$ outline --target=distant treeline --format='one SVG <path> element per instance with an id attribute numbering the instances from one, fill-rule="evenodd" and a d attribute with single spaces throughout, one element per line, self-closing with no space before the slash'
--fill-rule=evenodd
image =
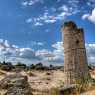
<path id="1" fill-rule="evenodd" d="M 19 62 L 17 64 L 13 65 L 12 62 L 8 62 L 2 61 L 4 62 L 0 62 L 0 69 L 2 70 L 9 71 L 13 71 L 26 70 L 57 70 L 58 69 L 63 70 L 63 66 L 58 66 L 52 65 L 52 64 L 48 66 L 44 66 L 43 63 L 40 62 L 36 64 L 32 64 L 28 66 L 26 64 Z"/>

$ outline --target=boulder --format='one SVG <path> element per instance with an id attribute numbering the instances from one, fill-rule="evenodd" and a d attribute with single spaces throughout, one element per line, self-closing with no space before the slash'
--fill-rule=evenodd
<path id="1" fill-rule="evenodd" d="M 15 74 L 13 75 L 9 75 L 5 77 L 5 78 L 0 81 L 0 89 L 4 89 L 7 90 L 5 94 L 3 95 L 33 95 L 31 91 L 32 91 L 28 83 L 28 81 L 27 76 L 23 76 L 19 74 Z"/>

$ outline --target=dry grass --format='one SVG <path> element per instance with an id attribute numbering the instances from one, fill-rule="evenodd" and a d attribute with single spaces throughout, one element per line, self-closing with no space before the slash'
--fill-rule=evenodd
<path id="1" fill-rule="evenodd" d="M 22 71 L 21 74 L 29 76 L 28 77 L 28 81 L 31 87 L 35 93 L 44 93 L 42 94 L 40 95 L 60 95 L 60 93 L 59 88 L 63 86 L 64 84 L 64 75 L 63 71 L 58 70 L 56 71 L 57 70 L 49 71 L 40 71 L 35 70 L 31 71 L 27 71 L 29 72 Z M 87 80 L 83 81 L 77 81 L 76 91 L 77 94 L 72 94 L 75 95 L 80 95 L 80 93 L 84 91 L 88 93 L 92 92 L 94 93 L 95 91 L 95 84 L 93 87 L 92 84 L 87 85 L 89 82 L 88 78 Z M 1 79 L 2 75 L 5 75 L 5 77 L 8 73 L 1 71 L 0 72 L 0 77 Z M 11 73 L 9 74 L 13 73 L 14 72 L 9 72 Z M 95 94 L 90 94 L 92 95 L 95 95 Z M 93 76 L 95 76 L 94 73 Z M 91 95 L 89 94 L 87 94 L 87 95 Z M 39 95 L 41 94 L 36 94 Z M 66 95 L 67 95 L 67 94 L 63 94 Z M 69 93 L 69 91 L 67 92 Z M 84 93 L 83 95 L 85 95 Z M 93 88 L 93 91 L 92 90 Z M 68 94 L 69 95 L 71 94 Z"/>
<path id="2" fill-rule="evenodd" d="M 28 71 L 27 74 L 29 77 L 36 76 L 32 71 Z"/>

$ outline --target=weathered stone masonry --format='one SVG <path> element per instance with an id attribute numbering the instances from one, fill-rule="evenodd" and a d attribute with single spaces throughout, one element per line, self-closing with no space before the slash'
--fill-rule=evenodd
<path id="1" fill-rule="evenodd" d="M 85 46 L 84 33 L 83 29 L 79 28 L 77 28 L 76 24 L 74 22 L 70 21 L 69 22 L 65 22 L 63 26 L 62 27 L 62 32 L 64 35 L 63 39 L 64 41 L 64 65 L 65 81 L 65 85 L 75 84 L 76 82 L 77 81 L 87 77 L 88 75 L 88 69 L 87 62 L 86 51 Z"/>

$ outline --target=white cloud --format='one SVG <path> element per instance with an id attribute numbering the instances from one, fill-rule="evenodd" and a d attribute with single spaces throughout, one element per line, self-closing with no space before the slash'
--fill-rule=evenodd
<path id="1" fill-rule="evenodd" d="M 51 46 L 54 48 L 52 51 L 46 49 L 38 50 L 34 51 L 33 49 L 29 48 L 19 48 L 19 47 L 15 45 L 11 45 L 7 40 L 0 39 L 0 56 L 2 57 L 3 55 L 7 57 L 7 60 L 9 60 L 13 62 L 16 61 L 14 62 L 20 61 L 24 62 L 24 61 L 28 63 L 29 61 L 29 65 L 31 63 L 42 62 L 48 64 L 54 64 L 52 63 L 57 64 L 63 64 L 64 62 L 64 50 L 63 43 L 61 42 L 57 42 Z M 86 44 L 86 49 L 87 53 L 88 63 L 95 63 L 95 44 Z M 45 44 L 41 42 L 36 42 L 37 45 L 43 46 Z M 25 61 L 26 59 L 27 61 Z"/>
<path id="2" fill-rule="evenodd" d="M 95 0 L 89 0 L 86 2 L 89 7 L 91 8 L 95 8 Z"/>
<path id="3" fill-rule="evenodd" d="M 92 14 L 88 17 L 88 21 L 89 20 L 95 24 L 95 7 L 92 11 Z"/>
<path id="4" fill-rule="evenodd" d="M 95 64 L 95 57 L 88 57 L 88 61 L 91 65 L 91 63 L 94 64 Z"/>
<path id="5" fill-rule="evenodd" d="M 10 47 L 10 45 L 8 41 L 6 39 L 4 43 L 6 47 Z"/>
<path id="6" fill-rule="evenodd" d="M 53 51 L 54 56 L 55 54 L 55 58 L 59 59 L 58 58 L 60 59 L 58 60 L 61 60 L 61 64 L 63 61 L 64 63 L 64 50 L 63 43 L 61 42 L 57 42 L 51 46 L 55 48 Z M 85 45 L 87 54 L 88 63 L 95 63 L 95 43 L 91 44 L 87 44 Z M 57 61 L 56 60 L 56 62 L 57 62 Z M 59 61 L 59 62 L 60 62 L 60 61 Z"/>
<path id="7" fill-rule="evenodd" d="M 36 55 L 36 51 L 32 50 L 34 49 L 28 48 L 19 48 L 18 46 L 14 45 L 12 45 L 6 40 L 1 39 L 0 42 L 0 57 L 1 55 L 0 59 L 2 56 L 6 56 L 7 61 L 15 62 L 13 61 L 17 62 L 18 61 L 24 62 L 24 60 L 28 60 L 27 63 L 28 65 L 28 62 L 31 63 L 29 62 L 33 63 L 41 61 L 41 60 L 44 58 L 39 56 L 41 55 Z M 38 46 L 42 46 L 45 44 L 41 42 L 33 42 L 32 41 L 33 45 Z"/>
<path id="8" fill-rule="evenodd" d="M 43 15 L 36 18 L 35 17 L 33 21 L 35 26 L 41 26 L 45 24 L 43 23 L 54 23 L 58 21 L 58 20 L 62 20 L 65 19 L 66 16 L 70 16 L 71 14 L 68 12 L 62 12 L 59 14 L 55 15 L 51 15 L 47 12 L 46 11 Z M 27 21 L 30 22 L 30 21 L 31 20 Z"/>
<path id="9" fill-rule="evenodd" d="M 50 24 L 55 23 L 60 20 L 64 20 L 66 17 L 77 13 L 80 12 L 80 9 L 78 8 L 79 0 L 71 0 L 73 1 L 69 0 L 66 2 L 69 4 L 65 4 L 65 3 L 62 5 L 57 7 L 57 8 L 54 6 L 48 7 L 50 8 L 46 7 L 44 9 L 44 13 L 38 15 L 40 16 L 36 17 L 31 17 L 33 18 L 32 20 L 30 16 L 30 18 L 26 20 L 27 23 L 31 23 L 32 21 L 32 24 L 36 26 L 40 26 L 44 25 L 48 23 L 48 24 L 52 23 Z M 34 6 L 35 3 L 43 1 L 44 0 L 30 0 L 28 3 L 31 1 L 32 4 L 31 5 L 33 4 Z M 57 2 L 60 2 L 62 0 L 57 0 Z M 45 0 L 44 3 L 46 3 Z"/>
<path id="10" fill-rule="evenodd" d="M 35 60 L 39 59 L 36 55 L 35 57 L 35 53 L 33 49 L 29 48 L 19 48 L 19 47 L 15 45 L 11 45 L 7 40 L 4 41 L 3 39 L 0 43 L 0 56 L 6 56 L 8 60 L 10 58 L 11 60 L 11 57 L 20 58 L 22 58 L 31 60 Z M 40 45 L 42 45 L 41 42 Z"/>
<path id="11" fill-rule="evenodd" d="M 31 46 L 44 46 L 45 44 L 45 42 L 42 42 L 32 41 L 28 44 L 30 45 L 31 43 Z"/>
<path id="12" fill-rule="evenodd" d="M 28 0 L 23 0 L 21 3 L 22 6 L 26 7 L 27 6 L 31 6 L 37 3 L 39 3 L 43 4 L 45 2 L 42 0 L 30 0 L 26 1 Z"/>
<path id="13" fill-rule="evenodd" d="M 84 14 L 82 17 L 82 19 L 87 19 L 93 23 L 95 24 L 95 7 L 92 11 L 92 14 Z"/>
<path id="14" fill-rule="evenodd" d="M 42 26 L 43 24 L 39 22 L 37 22 L 33 25 L 38 26 Z"/>
<path id="15" fill-rule="evenodd" d="M 53 56 L 52 52 L 45 49 L 40 50 L 36 51 L 36 55 L 38 56 L 45 57 L 52 57 Z"/>
<path id="16" fill-rule="evenodd" d="M 31 23 L 32 22 L 32 18 L 28 18 L 26 21 L 26 23 Z"/>
<path id="17" fill-rule="evenodd" d="M 59 50 L 63 50 L 63 42 L 56 42 L 56 43 L 52 45 L 52 47 Z"/>
<path id="18" fill-rule="evenodd" d="M 79 0 L 71 0 L 73 1 L 69 0 L 68 1 L 68 3 L 73 4 L 77 4 L 81 1 Z"/>
<path id="19" fill-rule="evenodd" d="M 42 46 L 45 44 L 41 42 L 38 42 L 37 45 Z"/>
<path id="20" fill-rule="evenodd" d="M 95 63 L 95 61 L 92 59 L 95 58 L 95 44 L 86 44 L 86 47 L 88 60 L 89 63 Z"/>
<path id="21" fill-rule="evenodd" d="M 89 17 L 89 14 L 84 14 L 82 17 L 83 20 Z"/>
<path id="22" fill-rule="evenodd" d="M 27 6 L 28 4 L 28 2 L 27 1 L 23 1 L 21 4 L 24 6 Z"/>
<path id="23" fill-rule="evenodd" d="M 40 26 L 44 25 L 48 23 L 48 24 L 51 23 L 55 23 L 60 20 L 63 20 L 68 16 L 74 15 L 82 11 L 82 13 L 85 13 L 89 10 L 85 10 L 86 6 L 85 8 L 86 5 L 89 9 L 90 6 L 88 5 L 89 3 L 92 7 L 90 8 L 93 8 L 93 4 L 94 6 L 95 4 L 95 0 L 89 0 L 84 3 L 86 4 L 84 7 L 84 5 L 80 7 L 80 4 L 83 3 L 79 0 L 67 0 L 69 1 L 64 1 L 64 3 L 59 6 L 58 4 L 57 8 L 55 5 L 49 6 L 44 6 L 43 8 L 44 12 L 42 14 L 42 11 L 40 15 L 39 11 L 37 17 L 32 17 L 32 20 L 31 17 L 25 21 L 28 23 L 31 23 L 36 26 Z M 24 6 L 32 6 L 38 3 L 44 4 L 43 3 L 45 4 L 49 1 L 41 0 L 21 0 L 23 1 L 22 4 Z M 93 9 L 92 14 L 84 14 L 82 17 L 82 19 L 87 19 L 94 23 L 95 23 L 94 17 L 95 13 Z M 63 0 L 57 0 L 54 2 L 58 3 L 62 1 Z M 95 9 L 95 5 L 94 7 Z"/>
<path id="24" fill-rule="evenodd" d="M 62 12 L 55 17 L 60 20 L 65 19 L 65 17 L 72 15 L 71 13 L 67 12 Z"/>
<path id="25" fill-rule="evenodd" d="M 95 43 L 93 44 L 86 44 L 86 48 L 88 60 L 89 63 L 95 63 Z"/>
<path id="26" fill-rule="evenodd" d="M 35 53 L 32 49 L 28 48 L 20 48 L 19 51 L 19 56 L 23 58 L 29 58 L 27 59 L 35 58 Z"/>
<path id="27" fill-rule="evenodd" d="M 44 49 L 42 50 L 38 50 L 36 53 L 36 55 L 40 56 L 42 59 L 41 63 L 42 62 L 48 64 L 55 64 L 62 65 L 64 61 L 63 54 L 63 52 L 61 50 L 59 53 L 59 50 L 55 50 L 51 51 Z"/>
<path id="28" fill-rule="evenodd" d="M 39 17 L 34 19 L 35 21 L 35 25 L 37 26 L 38 25 L 42 26 L 44 22 L 45 23 L 55 23 L 56 21 L 56 17 L 51 15 L 48 15 L 48 13 L 46 11 L 43 16 L 39 16 Z M 41 22 L 43 23 L 40 23 Z"/>
<path id="29" fill-rule="evenodd" d="M 38 0 L 33 0 L 35 1 L 31 0 L 28 2 L 29 7 L 30 6 L 36 3 Z"/>
<path id="30" fill-rule="evenodd" d="M 44 25 L 46 23 L 47 24 L 47 23 L 50 24 L 50 23 L 56 23 L 58 20 L 62 20 L 65 19 L 65 17 L 69 16 L 73 14 L 73 12 L 71 12 L 72 8 L 69 8 L 67 6 L 64 5 L 64 6 L 61 6 L 58 10 L 61 10 L 59 14 L 55 14 L 55 12 L 57 10 L 56 8 L 52 7 L 50 9 L 53 12 L 53 14 L 51 14 L 49 13 L 49 10 L 45 9 L 45 10 L 43 14 L 40 14 L 38 17 L 31 18 L 31 17 L 26 20 L 27 23 L 32 23 L 33 25 L 35 25 L 35 26 L 41 26 Z M 62 8 L 64 8 L 62 9 Z M 64 10 L 63 10 L 64 9 Z M 70 10 L 70 11 L 69 11 Z"/>
<path id="31" fill-rule="evenodd" d="M 92 57 L 90 56 L 94 57 L 95 55 L 95 44 L 86 44 L 87 54 L 88 52 L 88 58 L 89 56 Z"/>
<path id="32" fill-rule="evenodd" d="M 59 10 L 68 12 L 69 10 L 67 6 L 65 5 L 61 5 L 63 6 L 59 7 Z"/>
<path id="33" fill-rule="evenodd" d="M 56 22 L 56 17 L 52 15 L 50 15 L 48 14 L 50 13 L 46 12 L 36 20 L 40 21 L 40 20 L 46 23 L 52 23 Z"/>
<path id="34" fill-rule="evenodd" d="M 55 18 L 54 20 L 52 19 L 50 20 L 45 20 L 46 23 L 55 23 L 56 22 Z"/>

